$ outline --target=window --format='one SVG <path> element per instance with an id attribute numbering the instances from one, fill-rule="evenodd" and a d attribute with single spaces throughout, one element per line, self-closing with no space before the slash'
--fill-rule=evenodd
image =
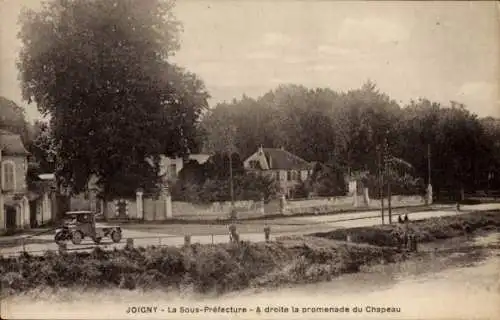
<path id="1" fill-rule="evenodd" d="M 302 171 L 301 172 L 301 180 L 305 181 L 306 180 L 307 180 L 309 176 L 309 172 L 304 170 Z"/>
<path id="2" fill-rule="evenodd" d="M 168 176 L 171 178 L 175 178 L 177 175 L 176 168 L 176 164 L 170 164 L 168 168 Z"/>
<path id="3" fill-rule="evenodd" d="M 259 169 L 260 166 L 258 161 L 256 160 L 251 160 L 249 163 L 251 169 Z"/>
<path id="4" fill-rule="evenodd" d="M 2 185 L 4 190 L 14 190 L 16 186 L 15 183 L 15 166 L 14 162 L 10 161 L 5 161 L 2 165 Z"/>
<path id="5" fill-rule="evenodd" d="M 286 180 L 287 176 L 287 175 L 286 171 L 277 171 L 278 177 L 279 175 L 279 180 Z"/>
<path id="6" fill-rule="evenodd" d="M 287 171 L 287 180 L 290 181 L 292 180 L 292 172 L 291 171 Z"/>

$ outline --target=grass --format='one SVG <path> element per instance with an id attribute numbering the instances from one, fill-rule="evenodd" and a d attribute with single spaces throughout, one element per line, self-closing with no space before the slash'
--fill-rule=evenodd
<path id="1" fill-rule="evenodd" d="M 399 236 L 406 232 L 414 234 L 419 242 L 430 242 L 435 240 L 452 238 L 469 234 L 477 230 L 491 229 L 496 230 L 500 230 L 500 213 L 497 209 L 492 211 L 474 212 L 452 216 L 439 217 L 420 220 L 412 221 L 407 225 L 403 224 L 382 225 L 347 229 L 340 229 L 327 232 L 316 233 L 310 234 L 310 236 L 319 237 L 335 240 L 346 240 L 349 234 L 353 243 L 364 243 L 379 246 L 396 246 L 399 240 Z"/>
<path id="2" fill-rule="evenodd" d="M 251 243 L 208 245 L 192 245 L 188 248 L 160 247 L 137 248 L 124 250 L 106 251 L 97 248 L 91 253 L 70 253 L 62 255 L 48 253 L 40 257 L 25 254 L 17 258 L 0 259 L 0 267 L 2 294 L 8 295 L 46 287 L 55 288 L 81 287 L 85 288 L 158 289 L 167 289 L 182 290 L 187 288 L 200 293 L 220 293 L 252 287 L 273 286 L 283 284 L 303 283 L 328 279 L 341 273 L 358 271 L 361 265 L 371 261 L 380 262 L 381 258 L 389 259 L 398 255 L 396 249 L 357 245 L 352 245 L 327 239 L 305 238 L 299 237 L 278 242 L 268 243 Z"/>
<path id="3" fill-rule="evenodd" d="M 155 289 L 189 291 L 206 294 L 211 293 L 220 294 L 225 292 L 258 287 L 271 287 L 328 280 L 341 274 L 356 272 L 366 266 L 391 263 L 407 259 L 411 254 L 399 248 L 395 235 L 402 230 L 402 225 L 390 225 L 338 230 L 306 236 L 288 236 L 271 243 L 251 243 L 203 245 L 195 244 L 185 248 L 167 247 L 153 247 L 107 251 L 97 248 L 91 253 L 76 253 L 57 254 L 49 252 L 42 256 L 22 255 L 16 258 L 0 258 L 0 276 L 2 295 L 6 296 L 48 288 L 56 290 L 65 288 L 92 289 L 107 288 L 151 290 Z M 412 222 L 408 228 L 422 242 L 458 236 L 479 230 L 500 228 L 500 212 L 479 212 L 450 217 L 436 218 Z M 352 241 L 346 242 L 347 233 L 351 235 Z"/>

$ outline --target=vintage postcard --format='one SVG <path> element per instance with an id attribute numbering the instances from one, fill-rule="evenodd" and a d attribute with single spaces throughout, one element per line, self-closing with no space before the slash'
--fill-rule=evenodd
<path id="1" fill-rule="evenodd" d="M 496 1 L 439 1 L 157 0 L 0 0 L 0 319 L 500 319 L 500 7 Z"/>

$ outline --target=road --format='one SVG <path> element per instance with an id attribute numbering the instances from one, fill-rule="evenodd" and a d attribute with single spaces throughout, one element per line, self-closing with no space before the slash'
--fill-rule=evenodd
<path id="1" fill-rule="evenodd" d="M 368 212 L 349 213 L 326 216 L 292 217 L 286 217 L 277 219 L 246 221 L 237 225 L 241 240 L 256 242 L 264 241 L 264 235 L 261 230 L 265 224 L 271 227 L 271 239 L 284 235 L 302 234 L 325 231 L 340 228 L 347 228 L 377 225 L 381 223 L 380 211 L 366 211 Z M 123 226 L 124 238 L 133 238 L 135 246 L 147 246 L 156 245 L 181 246 L 184 242 L 183 233 L 179 234 L 186 226 L 177 224 L 173 225 L 163 225 L 150 226 L 144 230 L 139 230 L 133 226 Z M 208 225 L 194 225 L 201 232 L 191 232 L 191 243 L 202 243 L 204 244 L 229 242 L 229 237 L 227 231 L 227 226 L 217 226 L 212 233 L 202 229 L 212 227 Z M 24 250 L 34 254 L 42 254 L 48 250 L 57 250 L 58 246 L 53 241 L 53 234 L 45 234 L 31 238 L 37 241 L 47 243 L 32 243 L 24 245 Z M 434 217 L 457 215 L 455 208 L 448 207 L 441 210 L 413 212 L 409 214 L 410 220 L 424 219 Z M 500 203 L 461 206 L 461 212 L 495 210 L 500 209 Z M 69 242 L 67 246 L 68 250 L 86 251 L 96 247 L 91 240 L 85 240 L 79 245 L 74 245 Z M 0 248 L 0 255 L 5 256 L 18 255 L 23 249 L 22 244 L 8 248 Z M 122 240 L 121 243 L 115 244 L 108 239 L 104 239 L 99 246 L 104 249 L 121 248 L 125 246 L 126 240 Z M 392 217 L 396 220 L 397 216 Z"/>

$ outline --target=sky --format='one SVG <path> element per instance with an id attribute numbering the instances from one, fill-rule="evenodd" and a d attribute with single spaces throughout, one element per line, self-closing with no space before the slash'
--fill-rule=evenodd
<path id="1" fill-rule="evenodd" d="M 369 79 L 375 82 L 380 89 L 402 104 L 423 97 L 446 104 L 451 100 L 463 103 L 473 112 L 480 116 L 500 116 L 500 6 L 495 1 L 477 2 L 397 2 L 342 2 L 338 1 L 236 0 L 183 0 L 177 2 L 175 12 L 178 19 L 182 21 L 184 30 L 181 36 L 181 47 L 172 61 L 195 73 L 203 80 L 212 96 L 210 104 L 247 95 L 255 98 L 282 84 L 301 84 L 311 88 L 326 87 L 339 91 L 358 88 Z M 27 118 L 32 120 L 40 117 L 34 105 L 28 105 L 22 101 L 15 64 L 20 44 L 16 37 L 18 31 L 17 18 L 22 6 L 37 8 L 41 0 L 0 0 L 0 94 L 26 108 Z"/>

